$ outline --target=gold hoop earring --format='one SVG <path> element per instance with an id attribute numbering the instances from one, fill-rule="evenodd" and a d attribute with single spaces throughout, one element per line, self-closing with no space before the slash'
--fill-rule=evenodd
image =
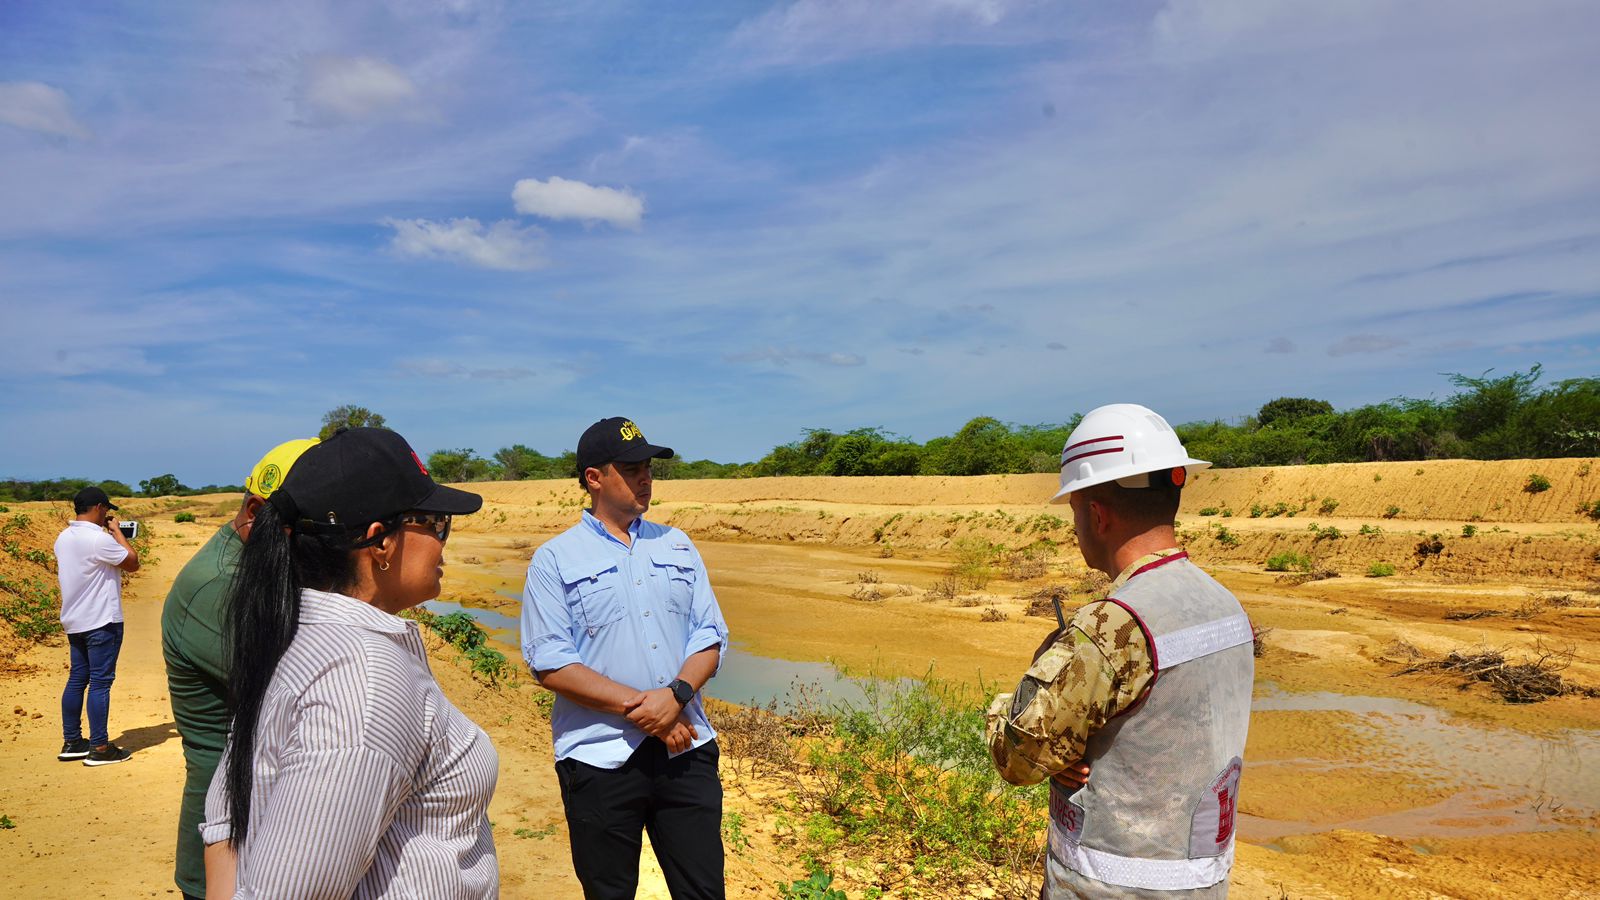
<path id="1" fill-rule="evenodd" d="M 379 570 L 382 571 L 388 571 L 391 565 L 386 561 L 380 563 Z"/>

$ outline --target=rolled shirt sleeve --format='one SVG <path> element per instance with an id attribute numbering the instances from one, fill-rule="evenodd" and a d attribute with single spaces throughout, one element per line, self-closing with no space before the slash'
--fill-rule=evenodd
<path id="1" fill-rule="evenodd" d="M 129 555 L 129 550 L 116 541 L 110 534 L 103 529 L 98 529 L 97 537 L 93 551 L 93 560 L 112 566 L 120 565 Z"/>
<path id="2" fill-rule="evenodd" d="M 686 642 L 685 655 L 691 655 L 715 646 L 719 651 L 717 667 L 712 676 L 718 672 L 728 649 L 728 630 L 711 586 L 707 568 L 696 546 L 693 551 L 697 569 L 691 604 L 691 631 Z"/>
<path id="3" fill-rule="evenodd" d="M 572 635 L 571 612 L 565 598 L 566 586 L 559 575 L 553 553 L 542 547 L 533 557 L 528 568 L 522 598 L 520 624 L 524 659 L 533 672 L 551 671 L 583 661 Z"/>
<path id="4" fill-rule="evenodd" d="M 1112 603 L 1092 603 L 1077 612 L 1061 637 L 1034 662 L 1013 692 L 996 695 L 987 712 L 986 737 L 996 769 L 1010 784 L 1035 784 L 1061 772 L 1083 756 L 1089 738 L 1113 718 L 1136 703 L 1152 679 L 1154 670 L 1143 634 L 1126 611 Z"/>

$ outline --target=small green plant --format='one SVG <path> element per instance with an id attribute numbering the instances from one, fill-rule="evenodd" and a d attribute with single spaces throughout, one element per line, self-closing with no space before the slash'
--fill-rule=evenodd
<path id="1" fill-rule="evenodd" d="M 9 507 L 4 505 L 0 505 L 0 514 L 9 513 Z"/>
<path id="2" fill-rule="evenodd" d="M 1249 514 L 1251 518 L 1259 518 L 1263 515 L 1264 509 L 1260 504 L 1252 504 L 1250 508 L 1250 512 Z"/>
<path id="3" fill-rule="evenodd" d="M 1541 493 L 1550 489 L 1551 483 L 1548 478 L 1540 474 L 1530 474 L 1528 477 L 1523 489 L 1526 493 Z"/>
<path id="4" fill-rule="evenodd" d="M 1376 536 L 1382 534 L 1382 530 L 1379 526 L 1363 523 L 1360 527 L 1358 534 L 1365 536 Z"/>
<path id="5" fill-rule="evenodd" d="M 1331 497 L 1323 498 L 1318 508 L 1319 513 L 1326 515 L 1330 515 L 1340 506 L 1340 501 Z"/>
<path id="6" fill-rule="evenodd" d="M 174 523 L 196 522 L 196 518 L 195 514 L 191 512 L 180 512 L 174 515 Z"/>
<path id="7" fill-rule="evenodd" d="M 466 651 L 465 655 L 471 664 L 471 669 L 474 674 L 484 677 L 491 684 L 496 684 L 507 673 L 507 664 L 506 657 L 500 652 L 484 646 L 479 646 Z"/>
<path id="8" fill-rule="evenodd" d="M 15 634 L 26 641 L 42 642 L 61 632 L 59 588 L 40 579 L 32 578 L 17 582 L 0 579 L 0 591 L 11 596 L 0 596 L 0 617 L 11 623 Z"/>
<path id="9" fill-rule="evenodd" d="M 25 513 L 19 513 L 12 516 L 7 520 L 5 524 L 0 525 L 0 535 L 7 535 L 19 530 L 25 529 L 31 524 L 31 517 Z"/>
<path id="10" fill-rule="evenodd" d="M 526 839 L 542 839 L 555 833 L 556 828 L 552 825 L 538 829 L 520 828 L 514 830 L 513 835 L 519 838 Z"/>
<path id="11" fill-rule="evenodd" d="M 52 560 L 52 556 L 50 552 L 37 548 L 33 548 L 22 552 L 22 558 L 30 562 L 43 566 L 48 566 Z"/>
<path id="12" fill-rule="evenodd" d="M 1478 530 L 1476 525 L 1469 524 L 1462 525 L 1461 536 L 1464 538 L 1470 538 L 1475 536 Z"/>
<path id="13" fill-rule="evenodd" d="M 969 537 L 957 541 L 955 545 L 956 559 L 949 572 L 968 590 L 983 590 L 996 575 L 995 564 L 1006 548 L 981 538 Z"/>
<path id="14" fill-rule="evenodd" d="M 1241 543 L 1240 538 L 1234 533 L 1224 526 L 1218 526 L 1214 534 L 1215 541 L 1225 547 L 1236 547 Z"/>
<path id="15" fill-rule="evenodd" d="M 1234 517 L 1234 510 L 1230 507 L 1224 507 L 1221 513 L 1222 517 Z"/>
<path id="16" fill-rule="evenodd" d="M 16 826 L 14 821 L 10 819 L 8 815 L 0 815 L 0 830 L 10 830 L 15 828 Z M 0 511 L 5 508 L 0 507 Z"/>
<path id="17" fill-rule="evenodd" d="M 750 840 L 744 829 L 745 820 L 742 814 L 738 812 L 726 812 L 722 818 L 721 831 L 725 845 L 737 852 L 742 853 L 750 848 Z"/>
<path id="18" fill-rule="evenodd" d="M 1579 504 L 1577 511 L 1580 515 L 1584 515 L 1596 521 L 1600 521 L 1600 498 L 1593 501 Z"/>
<path id="19" fill-rule="evenodd" d="M 1375 578 L 1388 577 L 1393 576 L 1396 570 L 1392 564 L 1386 562 L 1376 561 L 1370 564 L 1367 569 L 1367 576 Z"/>
<path id="20" fill-rule="evenodd" d="M 1203 508 L 1198 511 L 1198 515 L 1204 517 L 1217 516 L 1220 512 L 1220 508 L 1212 506 Z"/>
<path id="21" fill-rule="evenodd" d="M 1401 513 L 1401 509 L 1396 505 L 1389 505 L 1383 514 L 1383 518 L 1388 519 L 1392 519 L 1396 517 Z"/>
<path id="22" fill-rule="evenodd" d="M 1332 541 L 1342 539 L 1343 533 L 1335 526 L 1328 526 L 1318 531 L 1315 540 L 1320 541 Z"/>
<path id="23" fill-rule="evenodd" d="M 1285 551 L 1269 557 L 1265 564 L 1268 571 L 1291 571 L 1309 572 L 1312 568 L 1312 561 L 1307 555 L 1292 551 Z"/>
<path id="24" fill-rule="evenodd" d="M 777 882 L 780 897 L 784 900 L 849 900 L 843 891 L 831 888 L 833 876 L 822 869 L 817 867 L 808 878 L 788 883 Z"/>

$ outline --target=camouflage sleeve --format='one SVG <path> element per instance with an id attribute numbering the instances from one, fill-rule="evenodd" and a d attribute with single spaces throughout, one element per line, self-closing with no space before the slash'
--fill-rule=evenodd
<path id="1" fill-rule="evenodd" d="M 1051 777 L 1082 757 L 1089 738 L 1109 720 L 1135 703 L 1150 682 L 1154 670 L 1143 632 L 1127 611 L 1112 603 L 1096 602 L 1078 610 L 1057 642 L 1038 658 L 1020 681 L 1015 692 L 996 696 L 987 711 L 986 735 L 992 757 L 1001 776 L 1014 785 L 1034 784 Z"/>

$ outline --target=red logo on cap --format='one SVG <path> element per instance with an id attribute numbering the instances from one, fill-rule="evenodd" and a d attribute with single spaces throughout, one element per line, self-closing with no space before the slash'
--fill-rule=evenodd
<path id="1" fill-rule="evenodd" d="M 423 475 L 429 475 L 428 471 L 414 450 L 411 454 L 414 461 Z"/>

